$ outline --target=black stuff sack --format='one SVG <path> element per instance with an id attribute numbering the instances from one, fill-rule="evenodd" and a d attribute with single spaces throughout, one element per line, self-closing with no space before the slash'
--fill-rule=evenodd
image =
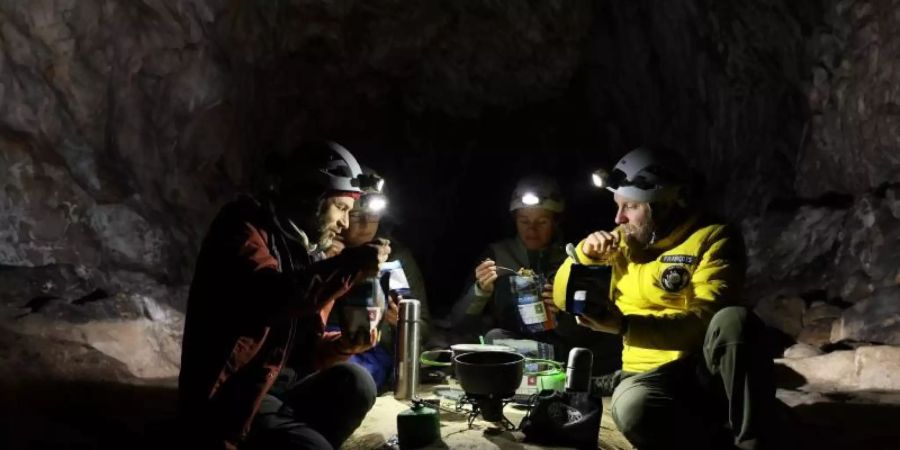
<path id="1" fill-rule="evenodd" d="M 553 390 L 544 390 L 534 396 L 531 409 L 526 417 L 522 420 L 521 430 L 525 435 L 525 441 L 545 445 L 574 447 L 580 449 L 596 449 L 598 445 L 602 412 L 602 401 L 598 398 L 592 398 L 586 393 L 561 392 Z"/>

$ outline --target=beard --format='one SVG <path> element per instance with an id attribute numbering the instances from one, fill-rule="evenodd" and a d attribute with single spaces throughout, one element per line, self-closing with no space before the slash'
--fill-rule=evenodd
<path id="1" fill-rule="evenodd" d="M 317 248 L 323 250 L 329 248 L 332 244 L 336 234 L 331 225 L 327 222 L 325 217 L 319 216 L 317 222 L 317 234 L 316 238 Z"/>
<path id="2" fill-rule="evenodd" d="M 655 231 L 656 227 L 654 222 L 652 219 L 648 219 L 645 223 L 639 225 L 629 224 L 624 225 L 623 228 L 624 233 L 630 247 L 639 248 L 645 248 L 653 244 L 655 237 Z"/>

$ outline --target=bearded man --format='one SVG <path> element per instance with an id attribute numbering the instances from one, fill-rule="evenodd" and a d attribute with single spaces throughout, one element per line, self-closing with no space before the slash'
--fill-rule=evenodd
<path id="1" fill-rule="evenodd" d="M 294 150 L 287 159 L 271 166 L 271 181 L 260 196 L 244 196 L 224 206 L 211 225 L 201 247 L 188 300 L 179 385 L 179 415 L 186 439 L 183 448 L 337 449 L 361 422 L 374 403 L 375 387 L 370 375 L 361 367 L 345 362 L 351 355 L 365 351 L 375 345 L 378 335 L 349 337 L 337 331 L 325 332 L 325 320 L 333 307 L 360 279 L 374 274 L 390 252 L 387 242 L 379 241 L 352 248 L 326 260 L 323 251 L 349 225 L 349 215 L 365 184 L 358 162 L 348 150 L 333 142 L 309 142 Z"/>
<path id="2" fill-rule="evenodd" d="M 774 444 L 772 359 L 766 356 L 760 345 L 762 326 L 760 320 L 738 303 L 745 270 L 745 253 L 739 231 L 709 218 L 692 192 L 693 178 L 681 160 L 672 152 L 638 147 L 621 158 L 611 173 L 594 172 L 594 183 L 611 191 L 617 207 L 614 229 L 593 232 L 578 244 L 567 264 L 607 264 L 612 270 L 608 305 L 601 312 L 579 314 L 578 323 L 596 331 L 623 336 L 622 371 L 602 386 L 594 386 L 603 396 L 613 387 L 611 411 L 616 424 L 633 445 L 642 450 L 686 448 L 770 448 Z M 555 306 L 566 308 L 559 288 L 552 298 Z"/>

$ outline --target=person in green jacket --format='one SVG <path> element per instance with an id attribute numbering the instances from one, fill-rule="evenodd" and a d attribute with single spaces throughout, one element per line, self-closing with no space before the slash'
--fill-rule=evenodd
<path id="1" fill-rule="evenodd" d="M 566 205 L 557 181 L 543 175 L 530 175 L 520 178 L 511 196 L 509 210 L 515 223 L 516 236 L 491 243 L 474 269 L 474 278 L 451 312 L 451 322 L 458 339 L 476 340 L 483 335 L 485 342 L 503 344 L 515 342 L 518 350 L 533 353 L 528 355 L 565 362 L 572 347 L 588 347 L 593 353 L 593 374 L 610 374 L 620 367 L 621 339 L 579 327 L 571 316 L 557 315 L 552 311 L 545 311 L 543 317 L 549 316 L 550 325 L 543 330 L 524 315 L 512 288 L 517 271 L 526 269 L 549 279 L 566 257 L 559 226 Z"/>
<path id="2" fill-rule="evenodd" d="M 775 434 L 773 362 L 761 346 L 763 324 L 749 309 L 738 306 L 745 268 L 745 252 L 739 231 L 710 219 L 699 211 L 690 191 L 691 175 L 673 153 L 638 147 L 620 159 L 611 174 L 594 172 L 594 183 L 613 192 L 617 210 L 614 229 L 593 232 L 577 245 L 575 253 L 560 269 L 562 279 L 573 263 L 611 265 L 610 300 L 600 312 L 582 313 L 576 318 L 582 327 L 624 337 L 623 367 L 612 395 L 611 413 L 618 428 L 640 450 L 672 448 L 720 448 L 722 436 L 743 449 L 772 448 Z M 565 291 L 557 277 L 553 295 L 554 305 L 565 307 Z"/>

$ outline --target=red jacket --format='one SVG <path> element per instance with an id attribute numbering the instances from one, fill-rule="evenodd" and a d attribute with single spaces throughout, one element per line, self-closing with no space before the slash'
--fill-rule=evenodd
<path id="1" fill-rule="evenodd" d="M 348 264 L 339 257 L 313 264 L 303 247 L 278 230 L 269 208 L 248 197 L 225 206 L 214 221 L 202 245 L 189 295 L 179 380 L 179 413 L 188 431 L 206 447 L 234 449 L 246 437 L 262 399 L 274 382 L 291 353 L 293 364 L 301 365 L 305 371 L 316 370 L 348 358 L 337 352 L 336 341 L 341 334 L 323 332 L 325 321 L 336 299 L 347 292 L 358 273 L 344 269 Z"/>

